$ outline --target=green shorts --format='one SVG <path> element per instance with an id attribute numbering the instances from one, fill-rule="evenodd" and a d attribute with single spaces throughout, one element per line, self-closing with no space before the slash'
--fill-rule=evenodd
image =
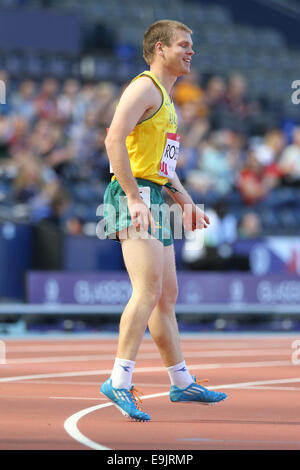
<path id="1" fill-rule="evenodd" d="M 104 230 L 106 238 L 113 239 L 117 241 L 121 241 L 116 234 L 132 225 L 131 217 L 129 213 L 125 194 L 117 180 L 114 181 L 110 182 L 104 194 L 104 219 L 105 225 Z M 150 209 L 157 228 L 153 234 L 150 226 L 147 232 L 162 242 L 165 247 L 173 244 L 173 237 L 169 217 L 168 207 L 165 202 L 162 193 L 162 186 L 148 180 L 136 178 L 139 187 L 150 187 Z"/>

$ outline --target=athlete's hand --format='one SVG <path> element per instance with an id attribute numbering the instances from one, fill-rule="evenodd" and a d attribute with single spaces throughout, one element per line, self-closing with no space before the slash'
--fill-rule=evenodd
<path id="1" fill-rule="evenodd" d="M 185 230 L 189 231 L 193 231 L 199 229 L 207 228 L 210 223 L 210 221 L 208 217 L 205 213 L 200 207 L 195 204 L 185 204 L 183 212 L 183 225 Z"/>
<path id="2" fill-rule="evenodd" d="M 140 197 L 136 197 L 134 198 L 128 198 L 128 208 L 131 218 L 133 226 L 138 229 L 142 229 L 148 232 L 149 225 L 150 223 L 151 230 L 153 234 L 156 229 L 154 220 L 150 210 Z"/>

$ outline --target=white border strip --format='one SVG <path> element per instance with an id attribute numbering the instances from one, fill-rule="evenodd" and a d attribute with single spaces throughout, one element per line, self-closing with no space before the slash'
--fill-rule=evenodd
<path id="1" fill-rule="evenodd" d="M 58 315 L 69 314 L 101 314 L 120 315 L 124 309 L 124 305 L 89 305 L 67 304 L 30 304 L 14 303 L 6 304 L 2 303 L 0 306 L 0 314 L 18 314 L 22 315 L 35 314 L 43 315 L 48 314 Z M 194 305 L 184 304 L 180 304 L 176 305 L 176 314 L 226 314 L 237 315 L 246 313 L 253 314 L 272 314 L 276 313 L 285 314 L 299 314 L 299 305 L 295 304 L 272 304 L 268 305 L 262 304 L 233 304 L 228 305 L 220 304 L 198 304 Z"/>
<path id="2" fill-rule="evenodd" d="M 100 370 L 82 371 L 66 372 L 56 373 L 36 374 L 4 377 L 0 378 L 0 383 L 14 382 L 35 379 L 53 378 L 64 377 L 90 376 L 107 375 L 111 374 L 111 369 L 104 369 Z M 230 363 L 196 364 L 192 364 L 188 366 L 189 370 L 205 370 L 225 368 L 266 367 L 280 367 L 291 366 L 293 362 L 285 360 L 287 361 L 263 361 Z M 134 373 L 157 372 L 165 371 L 165 368 L 161 366 L 155 367 L 138 367 L 134 369 Z"/>

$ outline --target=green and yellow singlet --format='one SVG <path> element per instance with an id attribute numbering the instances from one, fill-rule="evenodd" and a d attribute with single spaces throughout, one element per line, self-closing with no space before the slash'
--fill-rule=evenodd
<path id="1" fill-rule="evenodd" d="M 126 146 L 128 151 L 132 173 L 135 178 L 141 178 L 149 180 L 160 185 L 164 185 L 168 182 L 168 178 L 159 174 L 160 170 L 162 157 L 167 141 L 167 133 L 176 133 L 177 125 L 177 117 L 174 105 L 165 89 L 152 72 L 148 71 L 144 71 L 132 80 L 133 82 L 142 76 L 147 76 L 151 78 L 162 94 L 162 102 L 160 107 L 152 117 L 146 119 L 137 125 L 128 136 L 126 140 Z"/>

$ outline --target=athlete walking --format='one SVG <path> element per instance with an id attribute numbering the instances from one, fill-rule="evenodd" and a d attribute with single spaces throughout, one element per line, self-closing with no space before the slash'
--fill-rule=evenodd
<path id="1" fill-rule="evenodd" d="M 179 146 L 179 137 L 176 133 L 177 119 L 175 108 L 169 95 L 177 78 L 190 72 L 191 60 L 194 53 L 190 28 L 179 22 L 171 20 L 162 20 L 151 25 L 145 33 L 143 44 L 144 59 L 151 68 L 134 78 L 122 95 L 111 124 L 105 143 L 114 176 L 104 195 L 106 230 L 106 237 L 116 238 L 121 242 L 124 261 L 132 286 L 132 295 L 121 316 L 117 352 L 111 376 L 101 385 L 101 392 L 115 404 L 124 415 L 139 421 L 150 421 L 150 416 L 139 409 L 136 392 L 131 382 L 137 354 L 147 326 L 158 348 L 171 382 L 170 401 L 177 402 L 217 403 L 227 398 L 224 393 L 211 391 L 200 385 L 187 369 L 181 349 L 178 327 L 175 312 L 175 305 L 178 291 L 173 240 L 162 194 L 162 186 L 166 189 L 173 199 L 182 209 L 183 224 L 186 231 L 207 227 L 209 220 L 205 213 L 195 204 L 176 176 L 176 163 Z"/>

